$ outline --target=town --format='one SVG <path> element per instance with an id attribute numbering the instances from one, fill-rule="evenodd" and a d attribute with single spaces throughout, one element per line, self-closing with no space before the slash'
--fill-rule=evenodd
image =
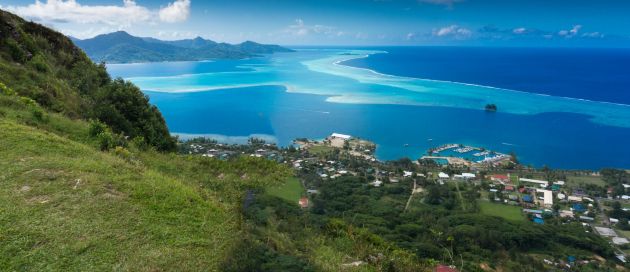
<path id="1" fill-rule="evenodd" d="M 375 157 L 376 145 L 367 140 L 338 133 L 334 133 L 322 140 L 296 139 L 293 145 L 285 148 L 257 139 L 250 139 L 247 145 L 228 145 L 205 139 L 192 139 L 180 145 L 180 153 L 193 154 L 225 160 L 238 156 L 256 157 L 276 161 L 294 169 L 296 178 L 284 188 L 272 188 L 278 195 L 299 205 L 306 210 L 312 207 L 312 201 L 324 183 L 347 176 L 362 177 L 368 182 L 364 185 L 385 190 L 391 186 L 405 184 L 410 187 L 408 199 L 404 209 L 408 209 L 418 201 L 426 201 L 430 197 L 427 188 L 437 185 L 451 190 L 461 197 L 463 191 L 474 191 L 478 194 L 475 201 L 480 213 L 513 221 L 529 221 L 534 225 L 580 223 L 585 233 L 594 233 L 606 239 L 615 250 L 617 261 L 623 264 L 630 249 L 630 193 L 625 193 L 630 186 L 630 174 L 623 170 L 605 169 L 599 172 L 586 171 L 553 170 L 548 168 L 536 169 L 518 164 L 515 153 L 509 155 L 485 149 L 455 144 L 448 144 L 429 150 L 426 155 L 416 160 L 405 158 L 394 161 L 380 161 Z M 541 260 L 548 266 L 562 269 L 597 262 L 606 262 L 600 257 L 587 257 L 566 256 L 562 258 L 545 258 Z"/>

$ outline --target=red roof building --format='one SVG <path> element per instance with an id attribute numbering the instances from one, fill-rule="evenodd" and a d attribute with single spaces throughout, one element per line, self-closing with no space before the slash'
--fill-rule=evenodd
<path id="1" fill-rule="evenodd" d="M 306 197 L 302 197 L 301 199 L 300 197 L 299 204 L 301 208 L 308 208 L 309 204 L 309 199 Z"/>
<path id="2" fill-rule="evenodd" d="M 493 175 L 490 177 L 491 181 L 502 182 L 507 182 L 509 181 L 509 177 L 506 175 Z"/>
<path id="3" fill-rule="evenodd" d="M 450 267 L 445 265 L 439 265 L 435 267 L 434 271 L 437 272 L 457 272 L 459 271 L 455 268 Z"/>
<path id="4" fill-rule="evenodd" d="M 514 191 L 514 187 L 512 186 L 508 186 L 510 185 L 504 187 L 505 192 L 506 191 Z"/>

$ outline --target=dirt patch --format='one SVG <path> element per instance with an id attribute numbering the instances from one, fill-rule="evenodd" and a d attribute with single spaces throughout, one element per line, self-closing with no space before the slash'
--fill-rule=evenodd
<path id="1" fill-rule="evenodd" d="M 39 195 L 41 196 L 36 196 L 26 199 L 26 202 L 29 204 L 45 204 L 49 202 L 50 202 L 50 198 L 48 196 L 44 195 Z"/>

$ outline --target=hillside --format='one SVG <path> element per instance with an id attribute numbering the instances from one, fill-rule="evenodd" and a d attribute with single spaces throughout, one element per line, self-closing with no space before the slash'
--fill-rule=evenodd
<path id="1" fill-rule="evenodd" d="M 109 125 L 115 132 L 131 138 L 138 137 L 150 145 L 160 150 L 174 150 L 175 142 L 170 135 L 162 116 L 155 106 L 150 105 L 148 98 L 135 86 L 120 79 L 112 80 L 103 65 L 96 65 L 66 36 L 35 23 L 26 21 L 13 14 L 0 10 L 0 82 L 15 91 L 18 95 L 30 98 L 46 109 L 61 113 L 70 118 L 97 119 Z"/>
<path id="2" fill-rule="evenodd" d="M 250 57 L 262 54 L 269 54 L 277 52 L 291 52 L 292 50 L 276 45 L 269 45 L 261 44 L 250 41 L 235 45 L 224 43 L 218 43 L 198 37 L 194 39 L 189 39 L 170 41 L 165 41 L 153 38 L 143 38 L 133 36 L 123 31 L 119 31 L 111 33 L 100 35 L 93 38 L 82 40 L 73 38 L 74 42 L 87 53 L 89 57 L 95 61 L 113 63 L 151 62 L 168 61 L 189 61 L 215 59 L 237 59 Z"/>

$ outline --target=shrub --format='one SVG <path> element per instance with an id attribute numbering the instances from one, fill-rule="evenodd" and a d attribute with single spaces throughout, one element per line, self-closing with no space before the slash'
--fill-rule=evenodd
<path id="1" fill-rule="evenodd" d="M 131 158 L 131 152 L 125 148 L 121 146 L 116 146 L 114 150 L 114 153 L 118 156 L 126 160 L 130 160 Z"/>
<path id="2" fill-rule="evenodd" d="M 91 120 L 89 124 L 89 136 L 91 137 L 95 137 L 99 135 L 99 134 L 107 131 L 108 129 L 108 127 L 103 123 L 97 120 Z"/>
<path id="3" fill-rule="evenodd" d="M 112 133 L 108 131 L 103 131 L 97 135 L 99 146 L 102 151 L 106 151 L 113 147 L 114 145 L 114 139 Z"/>
<path id="4" fill-rule="evenodd" d="M 37 106 L 37 102 L 34 100 L 28 97 L 20 97 L 20 101 L 24 104 L 28 106 Z"/>
<path id="5" fill-rule="evenodd" d="M 138 137 L 133 138 L 131 142 L 131 145 L 135 148 L 142 151 L 145 151 L 150 148 L 149 147 L 148 143 L 145 141 L 144 137 L 140 136 L 136 136 Z"/>
<path id="6" fill-rule="evenodd" d="M 50 69 L 48 65 L 44 56 L 40 54 L 38 54 L 32 58 L 29 62 L 29 66 L 30 65 L 38 71 L 44 73 L 48 72 Z"/>
<path id="7" fill-rule="evenodd" d="M 16 95 L 16 92 L 12 90 L 12 89 L 8 87 L 4 84 L 0 82 L 0 92 L 5 95 L 11 96 Z"/>
<path id="8" fill-rule="evenodd" d="M 39 108 L 32 108 L 31 111 L 32 114 L 34 119 L 37 121 L 44 122 L 48 120 L 46 117 L 47 117 L 43 110 Z"/>

